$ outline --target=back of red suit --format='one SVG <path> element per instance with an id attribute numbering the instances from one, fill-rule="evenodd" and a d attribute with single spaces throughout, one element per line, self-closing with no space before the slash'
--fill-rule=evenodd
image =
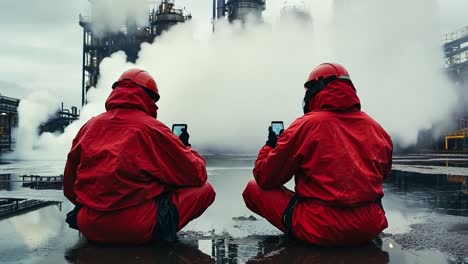
<path id="1" fill-rule="evenodd" d="M 106 112 L 88 121 L 81 129 L 74 140 L 67 162 L 64 174 L 64 194 L 71 202 L 81 207 L 77 216 L 77 224 L 80 231 L 89 239 L 97 242 L 119 244 L 138 244 L 152 240 L 157 222 L 156 215 L 158 209 L 154 199 L 168 193 L 173 203 L 177 208 L 179 220 L 177 230 L 183 227 L 186 223 L 199 215 L 213 202 L 214 194 L 211 187 L 206 184 L 207 177 L 205 160 L 197 152 L 186 146 L 162 123 L 155 119 L 157 109 L 155 102 L 159 97 L 155 83 L 148 94 L 147 88 L 128 80 L 119 80 L 106 102 Z M 197 200 L 203 200 L 204 204 L 197 206 Z"/>
<path id="2" fill-rule="evenodd" d="M 308 113 L 294 121 L 279 138 L 275 148 L 266 146 L 261 149 L 255 165 L 254 176 L 261 189 L 278 189 L 295 176 L 295 193 L 299 200 L 292 214 L 291 229 L 294 236 L 302 240 L 319 245 L 339 245 L 358 244 L 372 239 L 387 227 L 386 215 L 378 202 L 383 196 L 382 186 L 384 178 L 390 173 L 392 161 L 392 143 L 390 137 L 380 125 L 366 114 L 360 110 L 360 101 L 352 84 L 346 80 L 333 80 L 307 103 Z"/>

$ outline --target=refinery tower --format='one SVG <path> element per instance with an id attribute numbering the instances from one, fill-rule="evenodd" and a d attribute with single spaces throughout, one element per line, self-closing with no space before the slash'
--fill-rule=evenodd
<path id="1" fill-rule="evenodd" d="M 262 16 L 262 13 L 266 8 L 265 0 L 213 0 L 213 20 L 220 19 L 224 18 L 227 14 L 229 21 L 239 20 L 240 21 L 245 22 L 249 17 L 260 20 Z"/>
<path id="2" fill-rule="evenodd" d="M 99 76 L 99 66 L 103 59 L 118 51 L 125 51 L 128 61 L 133 62 L 137 60 L 141 44 L 145 42 L 153 43 L 154 39 L 172 26 L 186 21 L 191 19 L 191 14 L 184 10 L 175 8 L 174 0 L 162 0 L 152 8 L 148 3 L 147 25 L 142 27 L 137 25 L 136 18 L 127 21 L 126 25 L 120 25 L 120 30 L 116 32 L 100 32 L 98 33 L 94 31 L 94 22 L 92 16 L 88 17 L 80 15 L 79 23 L 83 30 L 83 48 L 82 79 L 82 105 L 87 104 L 86 96 L 89 89 L 96 86 Z M 89 0 L 91 7 L 91 12 L 93 12 L 93 5 L 96 0 Z"/>

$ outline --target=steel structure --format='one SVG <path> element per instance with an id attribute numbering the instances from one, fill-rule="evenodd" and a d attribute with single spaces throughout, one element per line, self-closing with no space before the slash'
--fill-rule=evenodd
<path id="1" fill-rule="evenodd" d="M 184 22 L 192 18 L 191 14 L 187 14 L 184 10 L 174 8 L 174 0 L 162 0 L 157 8 L 149 9 L 148 20 L 148 25 L 144 27 L 138 27 L 135 21 L 128 21 L 126 25 L 122 25 L 121 30 L 117 32 L 107 32 L 103 34 L 96 34 L 93 30 L 93 22 L 91 18 L 79 15 L 79 23 L 83 30 L 82 95 L 82 105 L 86 104 L 86 96 L 89 89 L 96 86 L 100 73 L 99 66 L 103 59 L 118 51 L 125 51 L 128 61 L 133 62 L 137 60 L 141 44 L 145 42 L 153 43 L 154 39 L 172 26 L 178 23 Z M 90 0 L 91 4 L 94 1 Z"/>
<path id="2" fill-rule="evenodd" d="M 468 88 L 468 27 L 465 27 L 455 32 L 446 34 L 442 38 L 442 46 L 445 56 L 445 64 L 446 72 L 450 79 L 457 84 L 458 89 L 457 93 L 459 100 L 455 108 L 456 109 L 452 116 L 447 118 L 443 124 L 433 124 L 433 127 L 430 129 L 419 131 L 418 140 L 415 151 L 428 150 L 463 151 L 468 150 L 468 109 L 465 105 L 468 98 L 464 98 Z M 439 131 L 446 128 L 447 126 L 451 126 L 452 131 L 446 131 L 444 136 L 439 136 Z M 337 3 L 343 4 L 346 0 L 334 0 Z"/>
<path id="3" fill-rule="evenodd" d="M 58 132 L 63 133 L 66 127 L 70 125 L 73 122 L 78 119 L 80 114 L 77 107 L 71 107 L 71 111 L 67 109 L 64 109 L 63 102 L 61 108 L 57 110 L 53 117 L 50 118 L 47 122 L 40 125 L 39 128 L 39 133 L 41 134 L 47 132 L 53 133 Z"/>
<path id="4" fill-rule="evenodd" d="M 239 20 L 245 22 L 249 17 L 260 20 L 262 16 L 262 12 L 266 9 L 266 5 L 265 0 L 226 0 L 213 0 L 213 20 L 220 19 L 227 15 L 229 21 Z"/>
<path id="5" fill-rule="evenodd" d="M 443 46 L 445 54 L 446 60 L 446 67 L 453 78 L 454 76 L 457 80 L 465 82 L 468 80 L 468 27 L 464 27 L 458 31 L 444 35 L 443 38 L 444 46 Z"/>
<path id="6" fill-rule="evenodd" d="M 0 220 L 2 220 L 19 214 L 24 213 L 42 208 L 48 206 L 53 205 L 57 205 L 61 211 L 62 202 L 54 201 L 50 201 L 36 200 L 28 199 L 6 198 L 0 198 Z"/>
<path id="7" fill-rule="evenodd" d="M 20 100 L 13 98 L 0 95 L 0 152 L 5 151 L 12 151 L 15 142 L 13 141 L 12 132 L 13 128 L 18 127 L 18 108 Z"/>
<path id="8" fill-rule="evenodd" d="M 465 102 L 468 98 L 464 98 L 468 88 L 468 27 L 465 27 L 455 32 L 449 33 L 444 35 L 442 40 L 443 44 L 443 48 L 445 55 L 445 66 L 449 76 L 457 85 L 459 89 L 458 93 L 460 101 L 458 102 L 453 119 L 459 121 L 458 130 L 446 133 L 444 143 L 445 150 L 464 150 L 468 148 L 468 110 L 465 105 Z"/>
<path id="9" fill-rule="evenodd" d="M 10 191 L 12 190 L 11 175 L 12 174 L 0 174 L 0 190 Z"/>

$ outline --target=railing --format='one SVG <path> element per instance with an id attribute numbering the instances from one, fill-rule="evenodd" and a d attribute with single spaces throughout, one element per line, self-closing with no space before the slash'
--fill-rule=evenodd
<path id="1" fill-rule="evenodd" d="M 466 36 L 468 36 L 468 26 L 467 26 L 455 32 L 449 33 L 444 35 L 442 39 L 442 40 L 444 43 L 448 43 Z"/>
<path id="2" fill-rule="evenodd" d="M 449 44 L 450 46 L 446 48 L 446 68 L 452 68 L 464 64 L 468 62 L 468 50 L 466 49 L 468 42 L 462 45 L 455 42 L 453 46 Z M 455 32 L 446 34 L 442 38 L 442 42 L 446 45 L 449 43 L 468 36 L 468 26 Z"/>
<path id="3" fill-rule="evenodd" d="M 466 129 L 462 129 L 451 132 L 450 132 L 445 136 L 463 136 L 468 137 L 468 128 L 464 128 Z"/>
<path id="4" fill-rule="evenodd" d="M 456 65 L 464 63 L 468 61 L 468 51 L 466 51 L 461 53 L 460 53 L 449 58 L 448 59 L 448 66 Z"/>
<path id="5" fill-rule="evenodd" d="M 461 129 L 456 131 L 450 132 L 445 136 L 445 149 L 448 150 L 449 146 L 449 140 L 456 140 L 468 138 L 468 128 L 464 128 L 466 129 Z"/>
<path id="6" fill-rule="evenodd" d="M 22 187 L 25 187 L 33 189 L 53 189 L 58 190 L 62 189 L 63 177 L 63 175 L 57 176 L 44 176 L 28 175 L 19 176 L 22 178 Z"/>
<path id="7" fill-rule="evenodd" d="M 16 214 L 21 212 L 30 210 L 36 208 L 53 204 L 60 204 L 61 206 L 61 202 L 47 201 L 35 200 L 13 199 L 6 199 L 6 204 L 4 204 L 0 205 L 0 219 L 7 217 L 10 215 Z"/>
<path id="8" fill-rule="evenodd" d="M 23 182 L 63 182 L 63 175 L 57 176 L 47 176 L 29 175 L 22 175 L 24 176 L 20 176 L 23 180 Z"/>

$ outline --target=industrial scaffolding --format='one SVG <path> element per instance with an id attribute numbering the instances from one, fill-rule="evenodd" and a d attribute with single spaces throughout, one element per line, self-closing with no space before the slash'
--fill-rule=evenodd
<path id="1" fill-rule="evenodd" d="M 446 67 L 453 77 L 457 77 L 457 79 L 465 81 L 468 80 L 468 27 L 465 27 L 455 32 L 443 35 L 444 49 L 446 60 Z"/>
<path id="2" fill-rule="evenodd" d="M 18 108 L 20 100 L 13 98 L 0 95 L 0 152 L 7 151 L 11 151 L 13 148 L 15 143 L 12 136 L 12 129 L 18 126 Z"/>
<path id="3" fill-rule="evenodd" d="M 468 87 L 468 27 L 465 27 L 455 32 L 446 34 L 443 37 L 443 47 L 445 55 L 445 66 L 450 78 L 457 83 L 462 90 L 461 92 L 464 96 Z M 444 146 L 446 150 L 452 149 L 461 150 L 468 148 L 468 113 L 463 101 L 463 105 L 458 106 L 459 124 L 458 130 L 449 132 L 446 134 L 445 139 Z"/>
<path id="4" fill-rule="evenodd" d="M 172 26 L 187 21 L 193 17 L 183 9 L 175 9 L 173 0 L 162 0 L 157 8 L 149 9 L 148 18 L 148 25 L 143 27 L 138 27 L 134 21 L 122 26 L 121 30 L 117 32 L 108 32 L 98 35 L 93 30 L 93 22 L 91 18 L 80 15 L 79 19 L 79 23 L 83 30 L 82 94 L 82 105 L 86 104 L 86 96 L 89 89 L 97 84 L 100 72 L 99 66 L 103 59 L 118 51 L 125 51 L 128 62 L 136 62 L 141 44 L 146 42 L 153 43 L 154 39 Z"/>
<path id="5" fill-rule="evenodd" d="M 80 114 L 77 107 L 73 106 L 71 107 L 71 111 L 64 108 L 64 104 L 62 102 L 61 108 L 57 110 L 53 116 L 46 122 L 39 126 L 39 132 L 40 134 L 48 132 L 51 133 L 59 132 L 62 133 L 64 132 L 66 127 L 68 126 L 79 118 Z"/>

